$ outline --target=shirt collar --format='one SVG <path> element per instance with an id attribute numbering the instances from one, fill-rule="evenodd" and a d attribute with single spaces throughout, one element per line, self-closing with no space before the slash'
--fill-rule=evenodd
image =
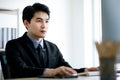
<path id="1" fill-rule="evenodd" d="M 40 44 L 42 48 L 44 48 L 43 39 L 40 41 L 38 41 L 31 36 L 27 33 L 27 35 L 33 43 L 35 48 L 37 48 L 39 44 Z"/>

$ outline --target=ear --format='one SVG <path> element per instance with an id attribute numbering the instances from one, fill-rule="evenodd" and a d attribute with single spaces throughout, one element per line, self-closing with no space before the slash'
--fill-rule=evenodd
<path id="1" fill-rule="evenodd" d="M 28 29 L 29 26 L 29 22 L 27 20 L 23 20 L 25 21 L 23 22 L 26 28 Z"/>

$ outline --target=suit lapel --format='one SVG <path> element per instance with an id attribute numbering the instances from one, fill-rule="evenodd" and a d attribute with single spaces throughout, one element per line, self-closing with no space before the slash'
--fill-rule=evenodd
<path id="1" fill-rule="evenodd" d="M 26 44 L 29 49 L 31 53 L 31 54 L 37 62 L 37 64 L 38 62 L 40 66 L 40 60 L 39 62 L 38 54 L 36 52 L 35 48 L 33 46 L 35 45 L 31 46 L 33 45 L 30 46 L 30 44 Z"/>
<path id="2" fill-rule="evenodd" d="M 40 62 L 37 54 L 34 46 L 32 42 L 27 36 L 25 33 L 22 38 L 23 38 L 24 43 L 26 46 L 27 49 L 28 47 L 29 53 L 27 54 L 31 55 L 34 61 L 37 62 L 37 63 L 40 67 Z"/>
<path id="3" fill-rule="evenodd" d="M 44 40 L 47 52 L 48 56 L 48 67 L 51 67 L 51 63 L 54 62 L 50 59 L 52 58 L 52 54 L 50 53 L 52 53 L 50 47 L 48 43 Z"/>

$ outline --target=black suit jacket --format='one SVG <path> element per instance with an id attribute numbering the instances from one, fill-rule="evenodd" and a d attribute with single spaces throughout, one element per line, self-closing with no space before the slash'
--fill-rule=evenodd
<path id="1" fill-rule="evenodd" d="M 32 42 L 25 33 L 23 36 L 17 39 L 11 40 L 7 42 L 6 47 L 6 51 L 5 49 L 7 61 L 10 67 L 11 73 L 12 78 L 25 77 L 34 77 L 40 75 L 42 75 L 45 68 L 42 67 L 38 58 L 38 55 L 36 54 L 36 50 Z M 62 54 L 61 53 L 56 45 L 48 41 L 44 40 L 44 44 L 47 52 L 47 68 L 56 68 L 60 66 L 64 66 L 71 67 L 63 58 Z M 82 69 L 74 69 L 78 72 L 84 71 L 84 68 L 80 68 Z"/>

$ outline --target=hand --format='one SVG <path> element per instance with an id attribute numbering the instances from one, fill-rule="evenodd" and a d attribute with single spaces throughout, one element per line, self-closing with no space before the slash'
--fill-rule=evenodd
<path id="1" fill-rule="evenodd" d="M 99 69 L 99 67 L 93 67 L 89 68 L 86 68 L 85 71 L 98 71 Z"/>
<path id="2" fill-rule="evenodd" d="M 53 69 L 46 69 L 43 74 L 47 76 L 53 76 L 58 75 L 63 76 L 68 75 L 77 74 L 77 72 L 71 68 L 63 66 Z"/>

